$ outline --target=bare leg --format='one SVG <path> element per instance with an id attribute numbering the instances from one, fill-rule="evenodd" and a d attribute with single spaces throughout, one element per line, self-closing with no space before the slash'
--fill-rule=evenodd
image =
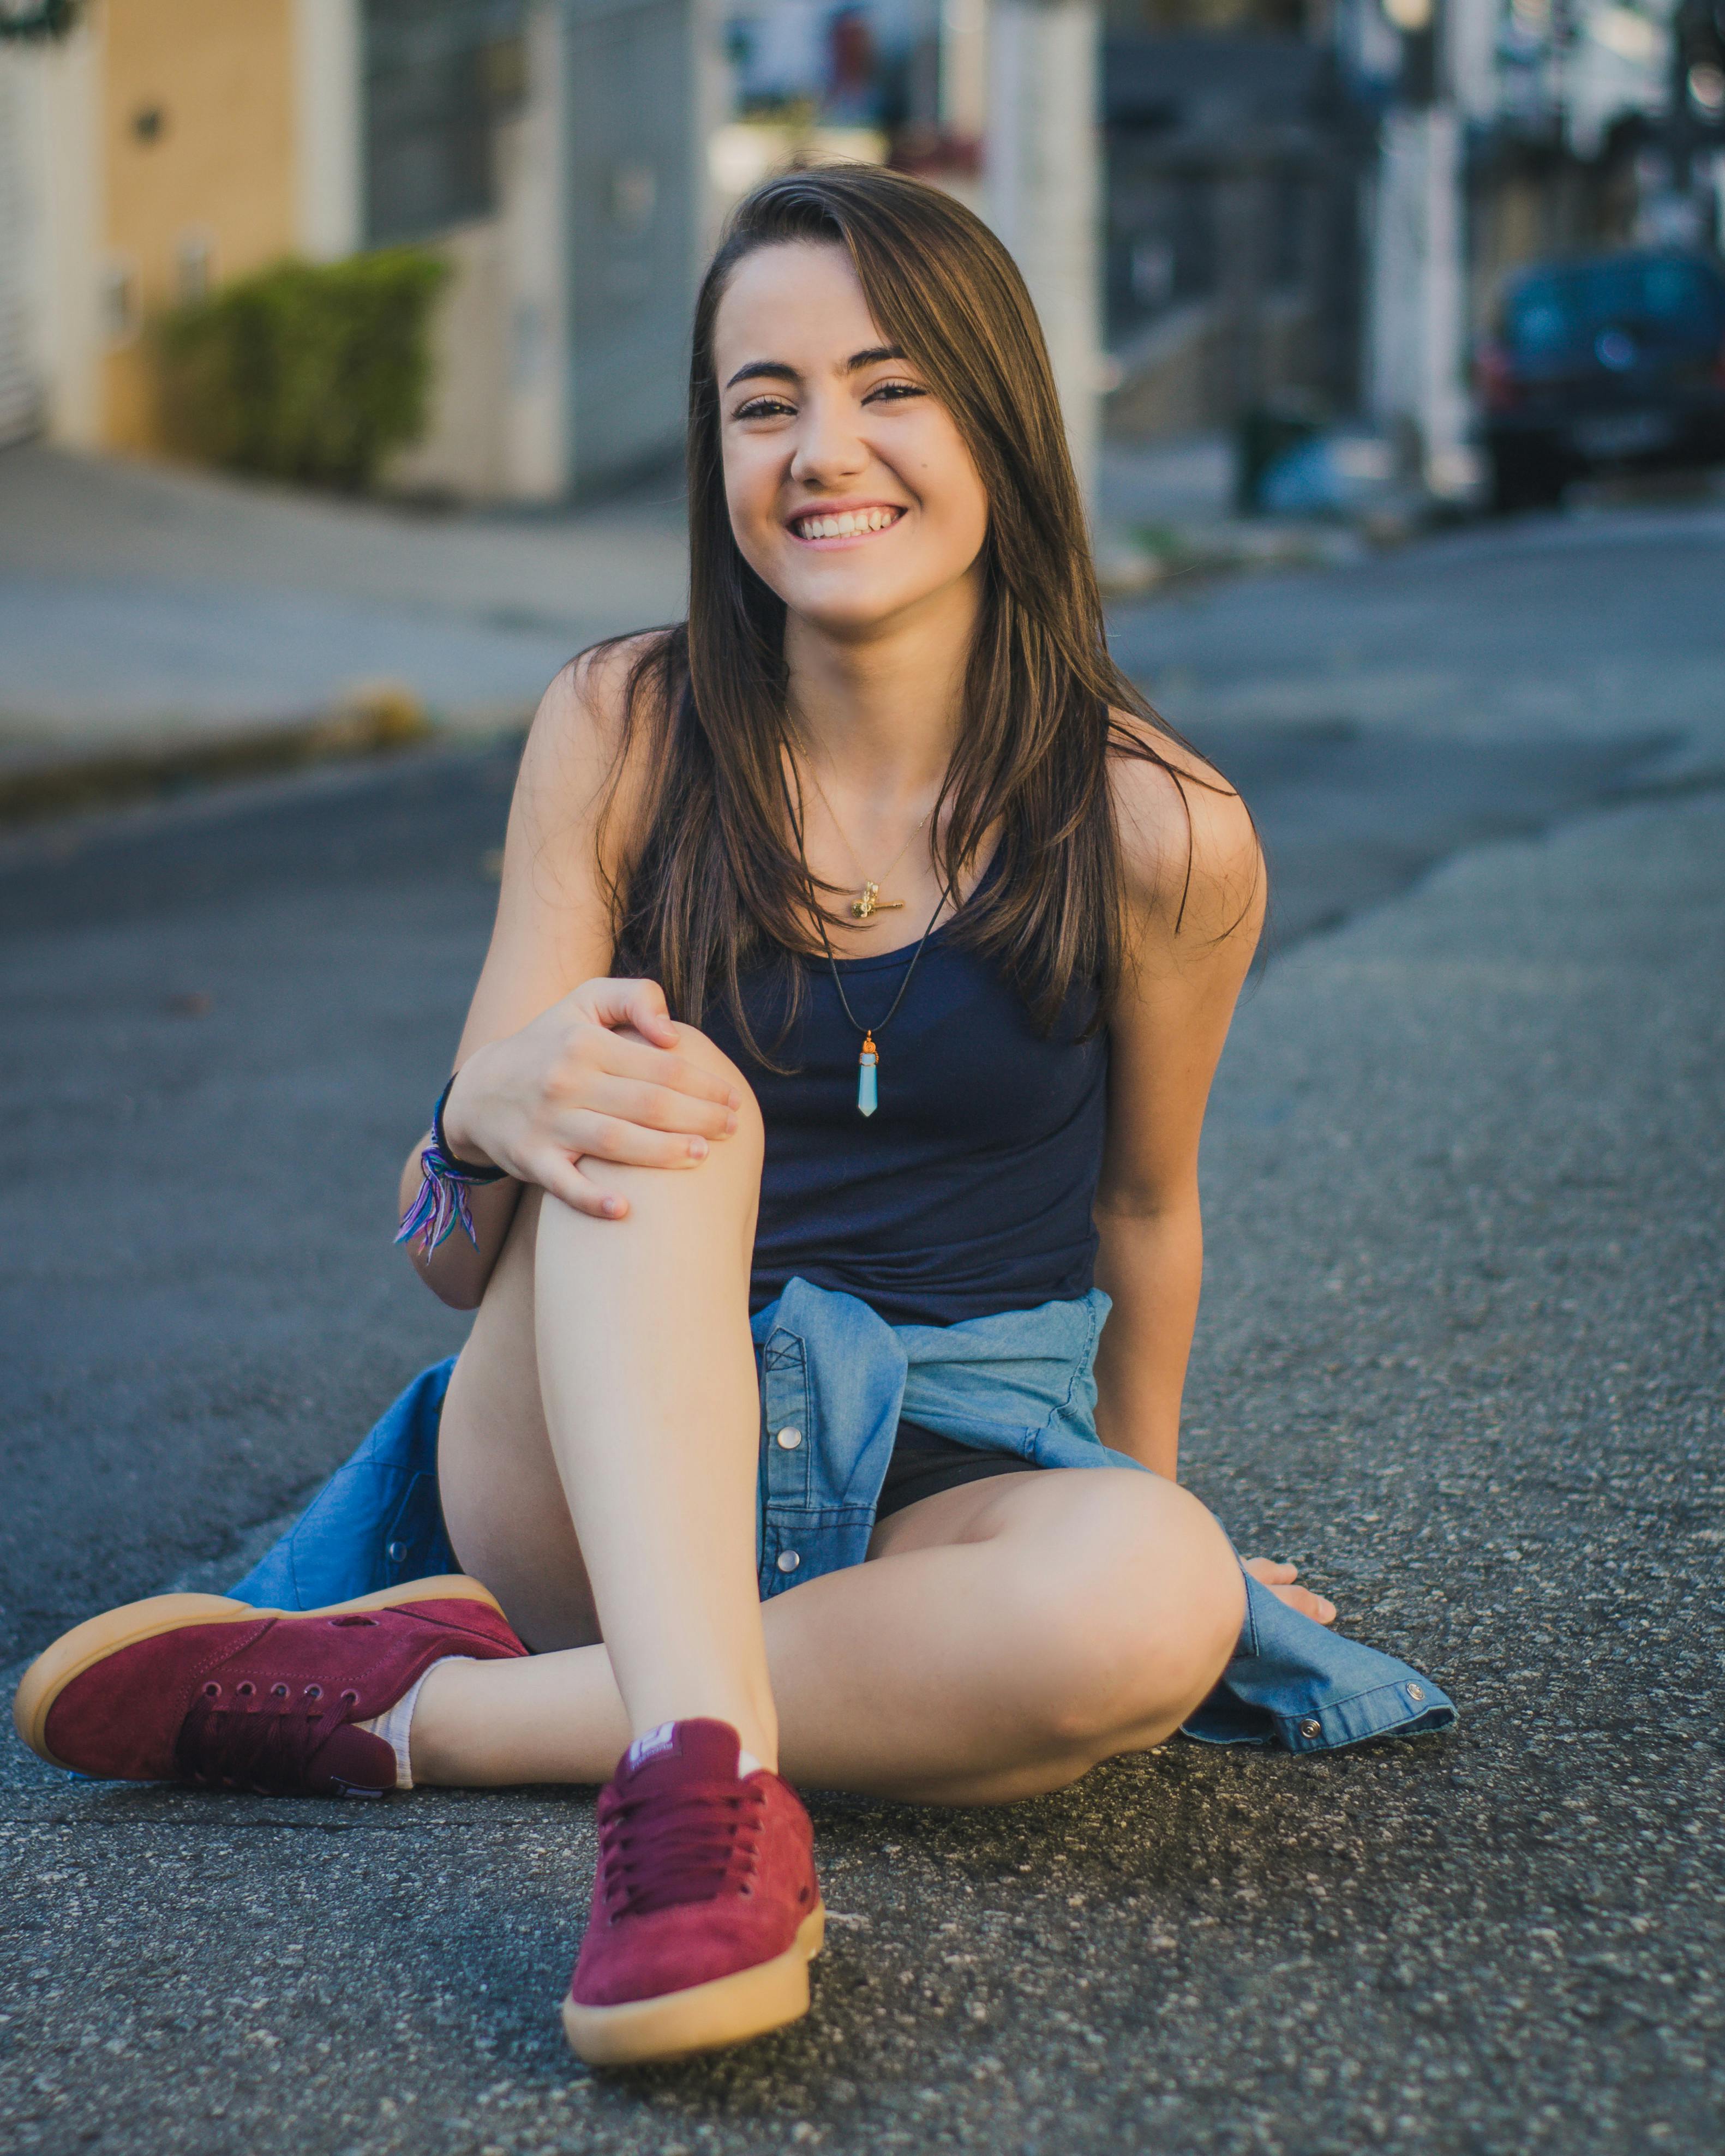
<path id="1" fill-rule="evenodd" d="M 795 1589 L 766 1606 L 766 1639 L 787 1773 L 795 1783 L 925 1802 L 991 1804 L 1066 1785 L 1103 1758 L 1162 1743 L 1210 1690 L 1237 1641 L 1245 1594 L 1226 1538 L 1199 1503 L 1162 1477 L 1097 1469 L 1004 1477 L 926 1499 L 886 1524 L 870 1563 Z M 508 1663 L 440 1666 L 427 1681 L 412 1732 L 415 1780 L 454 1785 L 604 1780 L 631 1736 L 604 1647 L 593 1646 Z"/>
<path id="2" fill-rule="evenodd" d="M 533 1276 L 542 1194 L 532 1188 L 524 1193 L 466 1346 L 452 1374 L 441 1420 L 439 1459 L 440 1495 L 461 1569 L 490 1584 L 506 1584 L 508 1615 L 521 1640 L 539 1650 L 594 1644 L 601 1638 L 598 1618 L 544 1419 L 535 1343 Z"/>
<path id="3" fill-rule="evenodd" d="M 445 1507 L 454 1547 L 480 1578 L 506 1579 L 532 1645 L 603 1633 L 631 1733 L 696 1715 L 727 1721 L 762 1764 L 777 1764 L 777 1732 L 755 1577 L 754 1522 L 758 1398 L 746 1301 L 762 1148 L 758 1114 L 747 1098 L 737 1132 L 696 1168 L 673 1175 L 588 1160 L 593 1179 L 627 1194 L 631 1210 L 622 1221 L 593 1220 L 547 1197 L 519 1224 L 487 1296 L 445 1405 L 441 1462 Z M 719 1053 L 691 1029 L 685 1044 L 733 1075 Z M 572 1720 L 553 1688 L 541 1696 L 541 1712 Z M 552 1491 L 534 1441 L 547 1445 L 557 1485 Z M 538 1413 L 526 1405 L 530 1373 L 536 1368 Z"/>

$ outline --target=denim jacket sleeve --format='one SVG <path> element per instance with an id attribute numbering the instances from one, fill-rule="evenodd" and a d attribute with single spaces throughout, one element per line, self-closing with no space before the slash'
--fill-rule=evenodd
<path id="1" fill-rule="evenodd" d="M 1389 1655 L 1355 1642 L 1293 1610 L 1247 1573 L 1245 1620 L 1238 1647 L 1215 1690 L 1183 1727 L 1186 1736 L 1216 1744 L 1278 1745 L 1291 1752 L 1325 1751 L 1388 1735 L 1408 1736 L 1449 1727 L 1458 1719 L 1455 1707 L 1445 1693 L 1419 1671 Z"/>
<path id="2" fill-rule="evenodd" d="M 259 1607 L 293 1609 L 321 1607 L 383 1589 L 400 1582 L 454 1573 L 459 1569 L 443 1521 L 437 1484 L 437 1440 L 441 1410 L 454 1358 L 423 1370 L 388 1409 L 353 1455 L 324 1486 L 299 1518 L 228 1594 Z"/>

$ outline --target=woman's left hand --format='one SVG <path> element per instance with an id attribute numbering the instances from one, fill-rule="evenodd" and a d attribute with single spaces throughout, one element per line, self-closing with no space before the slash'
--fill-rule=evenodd
<path id="1" fill-rule="evenodd" d="M 1322 1625 L 1332 1624 L 1337 1613 L 1334 1605 L 1324 1598 L 1296 1584 L 1298 1569 L 1291 1563 L 1256 1558 L 1241 1560 L 1243 1569 L 1290 1607 Z"/>

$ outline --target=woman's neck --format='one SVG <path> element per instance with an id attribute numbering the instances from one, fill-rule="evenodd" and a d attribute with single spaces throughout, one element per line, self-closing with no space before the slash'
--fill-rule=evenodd
<path id="1" fill-rule="evenodd" d="M 840 637 L 793 613 L 787 621 L 785 639 L 790 713 L 802 746 L 824 778 L 858 795 L 915 801 L 937 788 L 950 761 L 961 723 L 964 680 L 979 609 L 980 579 L 968 578 L 911 613 L 864 634 Z"/>

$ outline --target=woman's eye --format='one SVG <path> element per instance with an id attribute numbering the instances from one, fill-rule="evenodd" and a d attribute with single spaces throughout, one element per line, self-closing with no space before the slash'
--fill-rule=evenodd
<path id="1" fill-rule="evenodd" d="M 748 400 L 738 408 L 734 416 L 739 421 L 765 418 L 775 418 L 790 413 L 793 408 L 783 399 L 769 397 L 762 397 Z"/>
<path id="2" fill-rule="evenodd" d="M 878 401 L 897 401 L 906 398 L 924 397 L 928 393 L 919 385 L 906 382 L 886 382 L 875 386 L 865 399 L 865 403 Z"/>

